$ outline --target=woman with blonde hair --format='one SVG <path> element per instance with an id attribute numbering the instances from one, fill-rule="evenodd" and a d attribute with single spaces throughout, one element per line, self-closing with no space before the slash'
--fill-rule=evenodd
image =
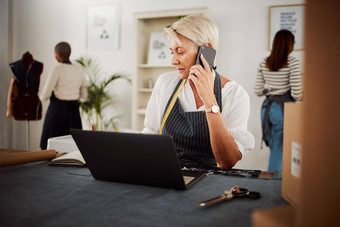
<path id="1" fill-rule="evenodd" d="M 274 38 L 272 50 L 270 56 L 266 57 L 260 64 L 257 75 L 254 90 L 258 96 L 266 96 L 261 109 L 261 115 L 263 138 L 262 138 L 266 145 L 270 147 L 270 153 L 268 171 L 282 171 L 282 157 L 283 135 L 283 102 L 292 102 L 302 100 L 302 83 L 300 73 L 300 65 L 298 59 L 290 55 L 294 48 L 294 36 L 289 30 L 281 30 L 276 33 Z"/>
<path id="2" fill-rule="evenodd" d="M 144 133 L 158 133 L 172 136 L 174 140 L 180 162 L 183 167 L 211 168 L 220 165 L 222 169 L 230 169 L 250 150 L 254 148 L 254 139 L 252 135 L 247 129 L 247 124 L 250 106 L 248 93 L 237 83 L 228 79 L 217 73 L 215 69 L 211 69 L 202 54 L 200 58 L 203 63 L 204 67 L 195 63 L 199 46 L 203 45 L 217 50 L 218 44 L 218 28 L 210 18 L 202 15 L 189 15 L 172 24 L 165 30 L 170 42 L 170 50 L 172 54 L 172 65 L 176 66 L 177 71 L 165 73 L 158 78 L 149 101 L 146 112 Z"/>

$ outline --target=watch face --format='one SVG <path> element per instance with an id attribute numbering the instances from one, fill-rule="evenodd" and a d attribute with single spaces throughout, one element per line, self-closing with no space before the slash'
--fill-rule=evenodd
<path id="1" fill-rule="evenodd" d="M 213 105 L 211 109 L 213 113 L 218 113 L 219 111 L 219 106 Z"/>

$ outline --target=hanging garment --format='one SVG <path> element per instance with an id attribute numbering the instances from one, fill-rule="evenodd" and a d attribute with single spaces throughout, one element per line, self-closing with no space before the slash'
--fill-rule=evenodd
<path id="1" fill-rule="evenodd" d="M 10 86 L 8 96 L 8 107 L 6 117 L 14 117 L 15 120 L 40 120 L 42 116 L 42 107 L 41 102 L 38 96 L 40 80 L 40 77 L 43 70 L 43 65 L 41 62 L 35 61 L 30 53 L 26 52 L 23 56 L 21 60 L 9 64 L 9 65 L 13 73 L 13 77 Z"/>

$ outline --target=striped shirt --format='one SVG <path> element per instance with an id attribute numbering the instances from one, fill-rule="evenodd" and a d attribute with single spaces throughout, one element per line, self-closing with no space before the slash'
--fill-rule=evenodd
<path id="1" fill-rule="evenodd" d="M 281 95 L 285 93 L 289 90 L 291 90 L 291 95 L 294 99 L 298 101 L 302 100 L 303 93 L 302 88 L 302 81 L 300 71 L 300 65 L 299 60 L 292 56 L 288 56 L 288 66 L 281 68 L 277 71 L 271 71 L 267 68 L 266 63 L 266 58 L 261 62 L 259 66 L 254 88 L 254 91 L 256 95 L 260 96 L 264 95 L 264 91 L 267 90 L 267 95 Z"/>

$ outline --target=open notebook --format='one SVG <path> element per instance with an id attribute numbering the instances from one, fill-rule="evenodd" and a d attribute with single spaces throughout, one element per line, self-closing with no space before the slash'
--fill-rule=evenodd
<path id="1" fill-rule="evenodd" d="M 170 136 L 150 134 L 122 133 L 118 132 L 88 131 L 75 129 L 71 129 L 71 133 L 80 151 L 83 156 L 90 171 L 95 179 L 126 183 L 136 184 L 179 189 L 185 189 L 193 184 L 203 176 L 206 172 L 194 171 L 182 171 L 178 159 L 173 141 Z"/>

